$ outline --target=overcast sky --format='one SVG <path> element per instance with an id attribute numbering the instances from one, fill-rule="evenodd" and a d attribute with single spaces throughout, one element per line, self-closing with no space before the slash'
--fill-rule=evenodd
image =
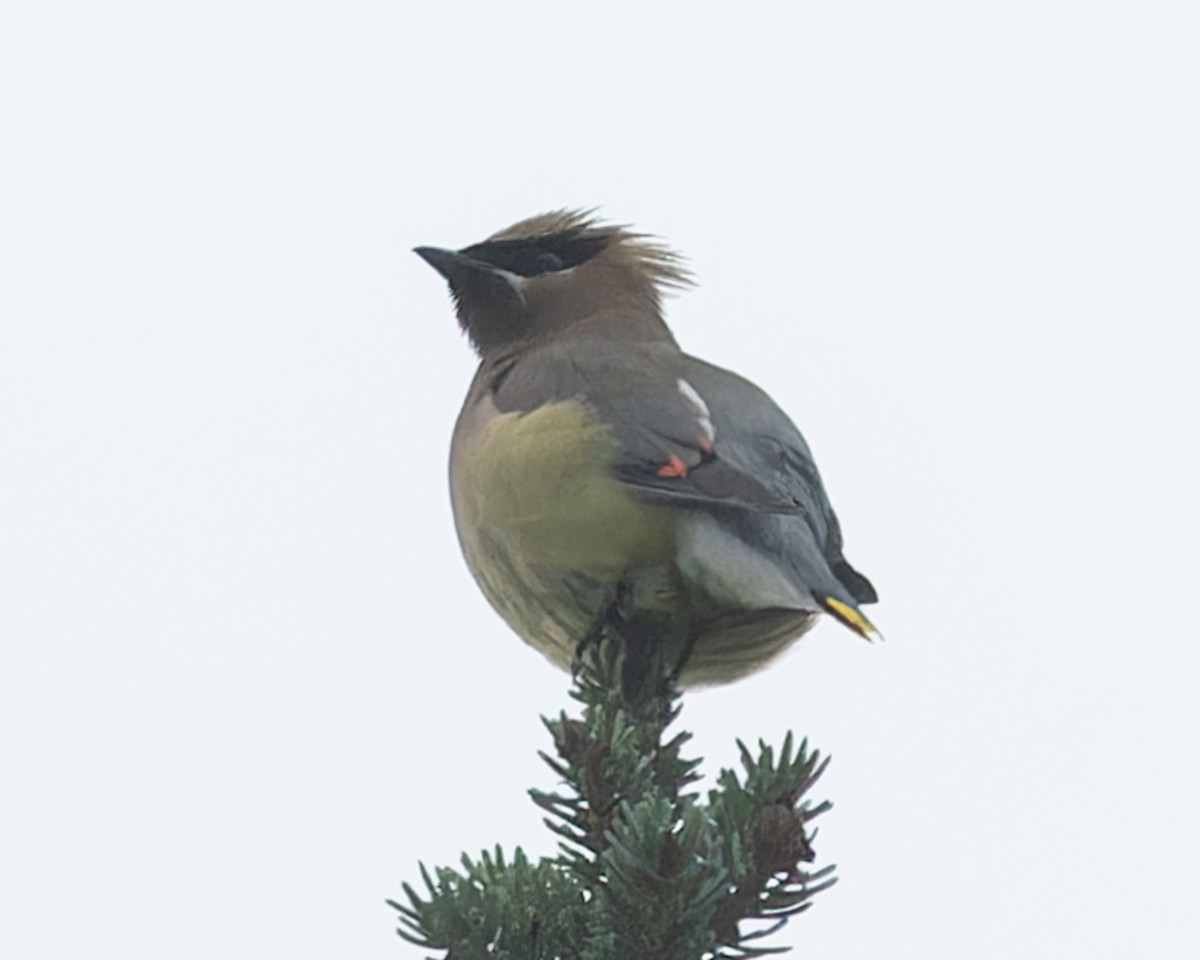
<path id="1" fill-rule="evenodd" d="M 1200 955 L 1195 886 L 1199 654 L 1195 624 L 1200 192 L 1200 17 L 1193 2 L 494 3 L 208 3 L 9 3 L 0 32 L 0 957 L 18 960 L 416 959 L 383 903 L 418 871 L 498 843 L 545 854 L 553 845 L 524 789 L 555 784 L 535 755 L 549 743 L 537 717 L 566 707 L 568 680 L 513 636 L 476 591 L 454 539 L 445 478 L 449 433 L 474 365 L 440 279 L 409 251 L 416 244 L 463 246 L 539 210 L 583 205 L 662 237 L 690 257 L 701 286 L 667 305 L 684 347 L 756 379 L 792 414 L 814 448 L 856 564 L 877 584 L 882 646 L 825 623 L 769 670 L 733 686 L 688 695 L 682 720 L 709 775 L 735 759 L 734 737 L 779 741 L 790 728 L 835 758 L 817 793 L 832 799 L 816 847 L 843 879 L 777 939 L 807 958 L 930 960 Z"/>

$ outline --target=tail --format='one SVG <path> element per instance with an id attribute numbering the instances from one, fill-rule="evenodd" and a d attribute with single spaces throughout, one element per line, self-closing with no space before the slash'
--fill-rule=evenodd
<path id="1" fill-rule="evenodd" d="M 877 593 L 868 579 L 857 571 L 843 558 L 839 557 L 836 561 L 831 563 L 831 570 L 835 576 L 849 592 L 854 599 L 860 603 L 875 603 L 878 599 Z"/>
<path id="2" fill-rule="evenodd" d="M 867 617 L 854 607 L 829 595 L 816 594 L 816 599 L 825 611 L 868 641 L 883 640 L 883 636 Z"/>

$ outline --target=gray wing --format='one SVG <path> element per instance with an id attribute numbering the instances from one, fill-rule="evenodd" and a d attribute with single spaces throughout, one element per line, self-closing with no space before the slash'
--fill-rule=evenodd
<path id="1" fill-rule="evenodd" d="M 709 403 L 716 432 L 716 456 L 734 468 L 757 478 L 777 497 L 792 502 L 833 574 L 859 603 L 870 603 L 878 600 L 873 586 L 844 559 L 841 526 L 828 498 L 810 448 L 792 421 L 763 390 L 738 375 L 700 360 L 684 356 L 685 377 Z M 796 534 L 796 525 L 787 518 L 755 517 L 751 514 L 738 519 L 739 525 L 752 527 L 755 536 L 773 545 L 781 554 L 791 553 L 789 543 Z"/>
<path id="2" fill-rule="evenodd" d="M 873 602 L 876 594 L 868 581 L 850 567 L 843 557 L 841 532 L 807 443 L 786 414 L 757 386 L 731 372 L 680 353 L 674 345 L 574 340 L 568 343 L 549 343 L 492 372 L 492 389 L 499 409 L 529 411 L 545 404 L 579 397 L 618 435 L 621 453 L 614 468 L 618 478 L 642 499 L 709 512 L 721 523 L 789 565 L 807 564 L 814 553 L 822 557 L 830 572 L 858 602 Z"/>
<path id="3" fill-rule="evenodd" d="M 763 484 L 761 471 L 747 470 L 735 462 L 717 455 L 710 437 L 715 427 L 704 402 L 686 382 L 688 360 L 675 345 L 574 338 L 569 341 L 551 341 L 482 372 L 501 411 L 530 411 L 547 404 L 573 399 L 583 399 L 597 420 L 612 428 L 621 443 L 615 470 L 619 478 L 648 499 L 772 512 L 801 513 L 806 509 L 777 484 Z M 757 390 L 746 381 L 737 381 L 751 390 Z"/>

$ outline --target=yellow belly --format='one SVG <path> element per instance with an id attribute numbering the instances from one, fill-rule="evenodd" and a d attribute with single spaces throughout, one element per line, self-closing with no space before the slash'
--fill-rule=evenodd
<path id="1" fill-rule="evenodd" d="M 674 555 L 674 517 L 668 509 L 637 501 L 611 472 L 619 442 L 609 429 L 590 420 L 583 405 L 573 401 L 544 407 L 530 413 L 493 415 L 454 449 L 452 490 L 457 528 L 467 561 L 483 592 L 514 630 L 557 663 L 568 665 L 578 642 L 604 612 L 618 582 L 631 577 L 661 594 L 660 601 L 669 607 L 674 586 L 668 570 Z"/>

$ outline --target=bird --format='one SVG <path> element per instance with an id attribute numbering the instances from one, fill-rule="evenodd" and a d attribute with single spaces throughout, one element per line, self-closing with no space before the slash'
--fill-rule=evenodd
<path id="1" fill-rule="evenodd" d="M 826 613 L 868 641 L 880 634 L 859 607 L 877 601 L 876 589 L 843 557 L 843 537 L 809 447 L 792 421 L 763 390 L 747 379 L 683 352 L 664 320 L 663 297 L 694 285 L 683 258 L 651 235 L 600 219 L 593 210 L 562 209 L 530 217 L 460 250 L 421 245 L 413 250 L 447 281 L 459 323 L 480 359 L 450 441 L 450 487 L 455 526 L 468 567 L 488 601 L 517 634 L 560 668 L 578 666 L 579 649 L 611 627 L 672 650 L 673 681 L 680 687 L 715 685 L 740 679 L 768 664 Z"/>

